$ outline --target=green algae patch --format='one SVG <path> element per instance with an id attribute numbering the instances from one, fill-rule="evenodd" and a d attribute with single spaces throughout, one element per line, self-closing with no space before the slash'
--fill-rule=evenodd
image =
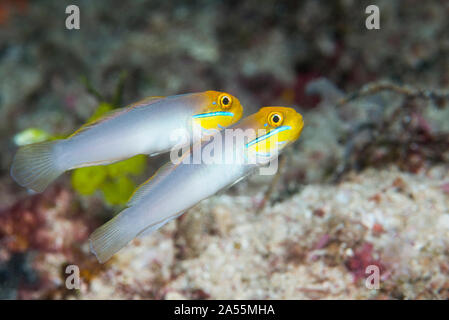
<path id="1" fill-rule="evenodd" d="M 138 155 L 129 159 L 108 165 L 79 168 L 74 170 L 72 174 L 71 180 L 73 188 L 81 195 L 92 195 L 98 190 L 102 192 L 105 202 L 110 205 L 125 205 L 136 186 L 131 176 L 136 176 L 144 172 L 146 165 L 146 155 Z"/>

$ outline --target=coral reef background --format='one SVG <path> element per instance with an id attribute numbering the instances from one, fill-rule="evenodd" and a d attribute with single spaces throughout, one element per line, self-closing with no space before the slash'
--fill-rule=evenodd
<path id="1" fill-rule="evenodd" d="M 275 299 L 357 299 L 449 299 L 449 105 L 447 92 L 449 88 L 449 5 L 447 1 L 391 0 L 361 1 L 349 0 L 327 1 L 142 1 L 1 1 L 0 7 L 0 299 L 193 299 Z M 166 154 L 129 166 L 109 170 L 111 180 L 87 193 L 85 184 L 91 177 L 64 175 L 42 194 L 30 194 L 11 180 L 8 170 L 17 147 L 17 134 L 34 127 L 51 136 L 69 135 L 104 107 L 123 106 L 149 95 L 170 95 L 213 89 L 227 91 L 240 98 L 247 115 L 266 105 L 292 106 L 304 115 L 306 125 L 300 140 L 284 154 L 279 176 L 254 176 L 203 202 L 152 235 L 134 241 L 103 266 L 89 252 L 86 240 L 91 232 L 121 209 L 116 194 L 125 194 L 167 160 Z M 81 30 L 65 29 L 65 7 L 71 3 L 80 6 Z M 365 29 L 366 7 L 375 3 L 381 11 L 380 31 Z M 66 289 L 66 266 L 79 265 L 82 283 L 79 290 Z M 365 269 L 370 265 L 378 266 L 381 273 L 380 289 L 367 289 Z M 115 171 L 136 173 L 125 179 Z"/>

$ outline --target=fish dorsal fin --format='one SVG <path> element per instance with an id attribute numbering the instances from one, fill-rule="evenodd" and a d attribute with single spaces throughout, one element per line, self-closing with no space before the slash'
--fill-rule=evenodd
<path id="1" fill-rule="evenodd" d="M 132 104 L 124 108 L 134 108 L 136 107 L 150 105 L 167 97 L 161 96 L 150 96 L 152 97 L 147 97 Z"/>
<path id="2" fill-rule="evenodd" d="M 133 206 L 135 204 L 151 191 L 155 186 L 172 172 L 175 168 L 181 164 L 184 158 L 190 155 L 191 150 L 189 150 L 180 157 L 179 162 L 175 164 L 170 161 L 157 170 L 150 178 L 140 185 L 139 185 L 131 196 L 127 204 L 127 207 Z"/>
<path id="3" fill-rule="evenodd" d="M 161 181 L 172 172 L 177 165 L 170 162 L 168 162 L 156 171 L 154 175 L 137 187 L 131 196 L 127 204 L 127 207 L 131 207 L 139 201 L 146 195 L 151 192 L 152 189 Z"/>
<path id="4" fill-rule="evenodd" d="M 149 97 L 145 98 L 126 107 L 122 108 L 115 109 L 107 112 L 99 118 L 88 122 L 82 126 L 76 131 L 67 138 L 70 138 L 83 132 L 98 125 L 99 124 L 116 117 L 129 111 L 135 108 L 146 106 L 153 104 L 165 98 L 161 96 L 156 96 L 154 97 Z"/>
<path id="5" fill-rule="evenodd" d="M 201 140 L 194 143 L 189 150 L 185 151 L 179 159 L 177 163 L 174 163 L 170 161 L 164 165 L 155 172 L 152 177 L 151 177 L 139 186 L 138 186 L 134 192 L 131 196 L 127 204 L 127 207 L 133 206 L 152 190 L 156 185 L 166 177 L 177 167 L 182 164 L 184 159 L 190 156 L 193 148 L 198 145 L 203 145 L 201 144 L 205 142 Z"/>

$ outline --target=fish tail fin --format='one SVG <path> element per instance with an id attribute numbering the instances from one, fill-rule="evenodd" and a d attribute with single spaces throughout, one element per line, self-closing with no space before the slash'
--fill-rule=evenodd
<path id="1" fill-rule="evenodd" d="M 47 186 L 60 175 L 65 171 L 59 168 L 56 164 L 56 160 L 54 147 L 61 140 L 55 140 L 27 145 L 20 148 L 14 157 L 10 172 L 13 179 L 20 185 L 38 192 L 44 191 Z"/>
<path id="2" fill-rule="evenodd" d="M 128 244 L 132 240 L 135 238 L 140 231 L 141 227 L 140 225 L 132 222 L 126 211 L 130 209 L 126 209 L 112 219 L 94 231 L 89 238 L 90 250 L 96 256 L 100 263 L 104 263 L 112 257 L 116 253 Z"/>

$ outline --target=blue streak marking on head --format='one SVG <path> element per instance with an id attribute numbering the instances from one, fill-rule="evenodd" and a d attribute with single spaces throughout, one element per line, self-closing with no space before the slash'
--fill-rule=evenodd
<path id="1" fill-rule="evenodd" d="M 291 129 L 291 126 L 282 126 L 272 130 L 266 134 L 256 138 L 257 139 L 252 140 L 251 142 L 247 143 L 245 147 L 247 148 L 253 145 L 270 137 L 280 132 Z"/>
<path id="2" fill-rule="evenodd" d="M 200 114 L 194 115 L 193 118 L 203 118 L 207 117 L 222 116 L 229 116 L 233 117 L 234 115 L 235 114 L 231 112 L 217 111 L 218 112 L 213 112 Z"/>
<path id="3" fill-rule="evenodd" d="M 271 155 L 271 153 L 269 153 L 257 152 L 256 155 L 266 157 L 270 157 Z"/>

